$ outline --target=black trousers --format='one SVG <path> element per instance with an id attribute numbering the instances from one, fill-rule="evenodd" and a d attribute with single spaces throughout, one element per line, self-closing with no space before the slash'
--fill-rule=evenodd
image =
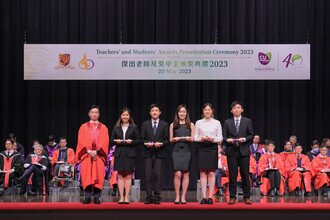
<path id="1" fill-rule="evenodd" d="M 240 168 L 240 172 L 242 179 L 243 192 L 244 198 L 250 198 L 251 194 L 249 176 L 249 172 L 250 156 L 242 156 L 239 150 L 236 150 L 234 155 L 232 156 L 227 156 L 227 160 L 229 173 L 229 186 L 230 198 L 236 198 L 237 186 L 237 185 L 238 168 Z"/>
<path id="2" fill-rule="evenodd" d="M 91 197 L 92 193 L 94 196 L 94 197 L 98 197 L 99 199 L 101 196 L 101 191 L 103 190 L 96 187 L 91 186 L 93 185 L 89 185 L 85 188 L 84 192 L 84 196 L 85 198 L 87 197 Z"/>
<path id="3" fill-rule="evenodd" d="M 32 187 L 32 191 L 34 192 L 43 193 L 43 187 L 45 187 L 46 191 L 46 193 L 49 193 L 48 180 L 48 171 L 43 171 L 39 166 L 31 164 L 26 170 L 25 170 L 22 176 L 21 176 L 18 181 L 23 184 L 22 185 L 23 190 L 25 190 L 29 179 L 33 173 Z M 42 185 L 45 184 L 45 186 Z"/>
<path id="4" fill-rule="evenodd" d="M 145 158 L 145 166 L 146 184 L 146 188 L 147 198 L 152 198 L 160 200 L 161 199 L 160 195 L 161 191 L 161 181 L 162 165 L 163 159 L 157 158 L 154 153 L 153 156 L 149 158 Z M 152 193 L 154 190 L 154 196 Z"/>
<path id="5" fill-rule="evenodd" d="M 279 188 L 280 187 L 281 175 L 279 171 L 277 170 L 268 170 L 264 175 L 265 177 L 269 179 L 270 183 L 270 187 L 271 189 L 275 188 Z"/>

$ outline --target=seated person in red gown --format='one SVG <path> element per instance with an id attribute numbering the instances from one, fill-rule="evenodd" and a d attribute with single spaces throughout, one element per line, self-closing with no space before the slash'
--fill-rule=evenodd
<path id="1" fill-rule="evenodd" d="M 260 185 L 260 189 L 263 195 L 267 195 L 268 194 L 272 197 L 279 196 L 283 196 L 285 189 L 285 180 L 283 176 L 285 175 L 285 171 L 284 164 L 280 155 L 274 152 L 275 147 L 275 143 L 273 141 L 269 141 L 268 144 L 268 149 L 267 153 L 263 154 L 260 159 L 259 161 L 258 168 L 258 173 L 261 177 L 261 180 L 262 184 Z"/>
<path id="2" fill-rule="evenodd" d="M 316 190 L 322 189 L 321 190 L 321 195 L 324 197 L 328 197 L 327 187 L 329 187 L 330 185 L 330 158 L 328 155 L 327 157 L 328 150 L 326 146 L 322 145 L 320 149 L 320 154 L 313 159 L 312 162 L 312 170 L 311 168 L 313 179 L 314 177 L 314 185 Z"/>
<path id="3" fill-rule="evenodd" d="M 59 149 L 55 150 L 55 151 L 52 158 L 52 163 L 54 171 L 54 177 L 58 177 L 60 168 L 60 166 L 68 165 L 73 166 L 75 165 L 75 154 L 73 149 L 67 147 L 67 141 L 65 137 L 61 137 L 59 140 Z M 61 173 L 62 176 L 66 175 L 70 175 L 70 172 L 66 173 Z"/>
<path id="4" fill-rule="evenodd" d="M 284 164 L 286 163 L 286 160 L 289 155 L 293 154 L 293 150 L 292 143 L 288 140 L 284 142 L 284 150 L 278 154 L 281 156 L 281 157 Z"/>
<path id="5" fill-rule="evenodd" d="M 215 184 L 218 191 L 218 193 L 220 196 L 224 196 L 226 186 L 229 184 L 229 177 L 227 161 L 227 157 L 225 156 L 225 152 L 220 144 L 218 144 L 218 169 L 216 169 L 215 174 L 216 182 Z"/>
<path id="6" fill-rule="evenodd" d="M 303 149 L 301 145 L 297 143 L 294 149 L 294 153 L 293 154 L 288 156 L 285 165 L 287 171 L 288 183 L 289 191 L 297 196 L 301 196 L 301 190 L 304 189 L 305 191 L 305 196 L 310 197 L 311 195 L 311 175 L 310 171 L 311 167 L 311 163 L 309 159 L 306 155 L 302 154 L 302 149 Z"/>

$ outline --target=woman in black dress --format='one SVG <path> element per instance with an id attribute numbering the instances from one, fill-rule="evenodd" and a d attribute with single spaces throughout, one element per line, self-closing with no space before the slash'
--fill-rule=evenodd
<path id="1" fill-rule="evenodd" d="M 175 204 L 186 204 L 186 194 L 189 183 L 189 170 L 191 154 L 189 146 L 193 140 L 194 134 L 194 124 L 190 122 L 189 113 L 187 108 L 185 105 L 181 105 L 177 108 L 173 123 L 170 126 L 170 141 L 174 144 L 173 149 L 172 155 L 173 169 L 175 173 L 174 182 L 175 191 L 176 195 Z M 179 193 L 181 184 L 181 177 L 182 179 L 182 191 L 181 202 Z"/>
<path id="2" fill-rule="evenodd" d="M 131 110 L 128 108 L 122 108 L 120 116 L 112 132 L 111 139 L 111 144 L 116 146 L 114 154 L 114 168 L 118 173 L 118 187 L 120 198 L 118 204 L 129 204 L 129 196 L 132 183 L 132 174 L 134 167 L 136 152 L 135 146 L 139 145 L 139 133 L 137 127 L 134 123 L 132 116 Z M 125 191 L 125 198 L 124 195 L 124 189 Z"/>
<path id="3" fill-rule="evenodd" d="M 197 157 L 200 174 L 200 184 L 203 197 L 200 204 L 214 204 L 212 199 L 215 183 L 215 171 L 218 166 L 218 143 L 221 143 L 223 139 L 222 132 L 222 128 L 221 124 L 218 120 L 214 119 L 214 109 L 213 105 L 209 103 L 205 103 L 202 109 L 203 113 L 202 118 L 196 122 L 195 129 L 195 133 L 194 140 L 199 143 L 198 153 Z M 209 193 L 207 197 L 207 184 L 209 187 Z"/>

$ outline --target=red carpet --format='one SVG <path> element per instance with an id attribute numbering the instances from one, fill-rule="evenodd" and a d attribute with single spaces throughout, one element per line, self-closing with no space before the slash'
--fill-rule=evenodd
<path id="1" fill-rule="evenodd" d="M 17 202 L 13 203 L 1 203 L 0 207 L 0 211 L 16 211 L 41 210 L 45 211 L 68 210 L 148 210 L 152 209 L 157 210 L 243 210 L 250 211 L 260 210 L 299 211 L 297 210 L 306 211 L 330 211 L 330 203 L 255 203 L 251 205 L 247 205 L 242 203 L 238 203 L 234 205 L 229 205 L 225 203 L 216 203 L 212 205 L 201 205 L 198 203 L 189 203 L 185 205 L 176 205 L 172 203 L 163 203 L 159 205 L 146 205 L 142 203 L 131 203 L 128 205 L 120 205 L 116 203 L 103 203 L 99 205 L 92 204 L 86 205 L 76 202 L 71 203 L 63 202 Z"/>

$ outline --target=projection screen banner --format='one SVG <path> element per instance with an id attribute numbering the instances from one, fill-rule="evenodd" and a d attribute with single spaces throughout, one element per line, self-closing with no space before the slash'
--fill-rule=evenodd
<path id="1" fill-rule="evenodd" d="M 233 44 L 229 45 L 217 44 L 183 45 L 161 44 L 49 44 L 24 44 L 24 80 L 31 80 L 176 80 L 260 80 L 305 80 L 310 79 L 310 45 L 306 44 L 255 44 Z"/>

